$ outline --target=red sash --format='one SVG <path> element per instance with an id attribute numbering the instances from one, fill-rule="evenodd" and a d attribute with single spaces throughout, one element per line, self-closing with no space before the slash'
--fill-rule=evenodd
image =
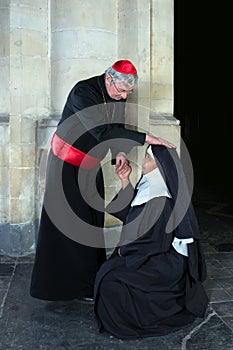
<path id="1" fill-rule="evenodd" d="M 100 163 L 100 160 L 86 154 L 62 140 L 55 132 L 54 134 L 51 141 L 51 148 L 54 155 L 66 162 L 71 164 L 82 168 L 89 169 L 93 168 Z"/>

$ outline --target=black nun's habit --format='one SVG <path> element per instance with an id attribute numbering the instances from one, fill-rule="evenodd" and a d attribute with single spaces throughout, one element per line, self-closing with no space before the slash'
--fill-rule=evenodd
<path id="1" fill-rule="evenodd" d="M 201 246 L 201 237 L 196 217 L 190 198 L 181 163 L 175 149 L 169 149 L 163 146 L 150 146 L 147 151 L 154 156 L 158 168 L 142 176 L 135 190 L 129 185 L 120 191 L 108 207 L 109 212 L 123 221 L 123 227 L 119 244 L 114 251 L 112 255 L 102 266 L 97 274 L 95 285 L 95 312 L 100 331 L 106 331 L 119 338 L 129 339 L 164 335 L 179 329 L 194 321 L 196 317 L 204 317 L 207 306 L 208 299 L 202 284 L 206 277 L 206 269 L 204 257 Z M 123 209 L 117 211 L 117 204 L 129 198 L 131 192 L 133 200 Z"/>

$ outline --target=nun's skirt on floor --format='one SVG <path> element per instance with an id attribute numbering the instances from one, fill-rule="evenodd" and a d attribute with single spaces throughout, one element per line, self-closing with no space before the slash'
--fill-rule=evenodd
<path id="1" fill-rule="evenodd" d="M 124 339 L 129 339 L 164 335 L 177 330 L 193 322 L 197 316 L 188 310 L 186 303 L 187 296 L 190 283 L 187 283 L 188 274 L 187 269 L 187 258 L 172 249 L 168 252 L 152 256 L 141 266 L 137 270 L 132 267 L 127 267 L 125 257 L 121 257 L 116 254 L 107 261 L 100 269 L 97 275 L 95 287 L 95 312 L 100 332 L 106 331 L 119 338 Z M 192 304 L 200 303 L 205 294 L 202 284 L 200 284 L 192 295 Z"/>

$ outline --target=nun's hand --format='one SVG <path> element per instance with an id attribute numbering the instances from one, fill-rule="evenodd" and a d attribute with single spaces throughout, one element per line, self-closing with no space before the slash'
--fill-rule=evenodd
<path id="1" fill-rule="evenodd" d="M 170 142 L 161 138 L 154 136 L 146 135 L 146 137 L 145 141 L 147 144 L 158 145 L 163 145 L 169 148 L 176 148 L 176 146 Z"/>
<path id="2" fill-rule="evenodd" d="M 129 164 L 125 164 L 122 168 L 117 167 L 117 164 L 116 167 L 116 172 L 120 180 L 129 180 L 129 177 L 132 171 L 132 169 L 130 165 Z"/>

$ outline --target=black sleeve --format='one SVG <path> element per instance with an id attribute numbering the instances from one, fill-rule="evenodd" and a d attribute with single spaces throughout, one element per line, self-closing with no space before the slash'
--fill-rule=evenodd
<path id="1" fill-rule="evenodd" d="M 138 146 L 144 145 L 145 141 L 146 134 L 138 131 L 132 130 L 126 128 L 121 124 L 112 124 L 110 128 L 107 128 L 101 139 L 103 141 L 107 141 L 108 139 L 110 149 L 112 154 L 112 164 L 116 163 L 115 162 L 116 155 L 120 152 L 124 152 L 126 153 L 130 152 L 133 147 Z"/>
<path id="2" fill-rule="evenodd" d="M 129 210 L 131 206 L 130 205 L 133 198 L 135 192 L 134 189 L 130 183 L 125 189 L 121 189 L 107 206 L 106 208 L 106 212 L 107 212 L 120 220 L 124 223 L 127 217 Z"/>
<path id="3" fill-rule="evenodd" d="M 133 147 L 138 146 L 144 145 L 145 141 L 146 134 L 126 127 L 125 122 L 126 105 L 125 101 L 120 100 L 113 103 L 107 103 L 106 107 L 108 112 L 108 116 L 112 116 L 110 126 L 103 135 L 103 141 L 112 140 L 109 147 L 111 151 L 112 155 L 112 164 L 114 164 L 116 156 L 119 152 L 123 152 L 128 153 Z"/>

